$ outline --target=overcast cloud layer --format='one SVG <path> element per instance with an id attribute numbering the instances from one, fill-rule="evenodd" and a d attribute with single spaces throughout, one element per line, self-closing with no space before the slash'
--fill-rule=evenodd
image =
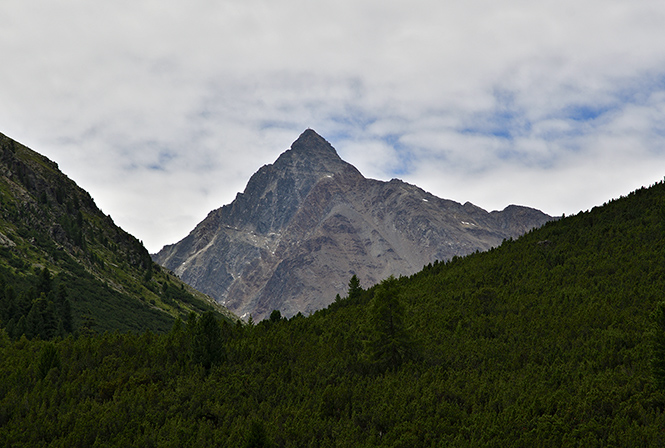
<path id="1" fill-rule="evenodd" d="M 232 201 L 258 167 L 272 162 L 308 127 L 315 129 L 366 176 L 386 180 L 397 177 L 420 186 L 438 196 L 495 210 L 513 203 L 536 207 L 552 215 L 577 213 L 663 178 L 665 169 L 665 4 L 662 0 L 452 1 L 273 1 L 141 0 L 102 2 L 83 0 L 3 0 L 0 10 L 0 131 L 58 162 L 63 171 L 92 194 L 98 205 L 153 252 L 184 237 L 209 211 Z"/>

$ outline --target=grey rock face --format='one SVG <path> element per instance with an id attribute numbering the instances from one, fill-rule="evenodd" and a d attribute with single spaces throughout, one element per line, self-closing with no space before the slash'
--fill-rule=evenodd
<path id="1" fill-rule="evenodd" d="M 538 210 L 513 205 L 500 212 L 488 212 L 469 203 L 461 204 L 434 196 L 413 185 L 395 179 L 385 182 L 364 178 L 356 168 L 340 159 L 332 146 L 312 130 L 307 129 L 272 165 L 266 165 L 251 177 L 245 190 L 230 204 L 213 211 L 184 239 L 173 245 L 166 246 L 153 257 L 156 262 L 172 270 L 186 282 L 219 301 L 236 314 L 247 317 L 251 314 L 256 321 L 266 318 L 274 308 L 286 316 L 311 312 L 329 305 L 337 294 L 345 296 L 350 276 L 356 274 L 365 288 L 391 275 L 410 275 L 435 260 L 444 260 L 497 246 L 506 238 L 515 237 L 552 219 Z"/>

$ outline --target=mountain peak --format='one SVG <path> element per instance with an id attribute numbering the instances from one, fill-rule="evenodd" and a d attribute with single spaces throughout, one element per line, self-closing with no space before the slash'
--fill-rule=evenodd
<path id="1" fill-rule="evenodd" d="M 335 151 L 331 144 L 326 141 L 326 139 L 317 134 L 315 130 L 308 127 L 296 140 L 291 146 L 291 149 L 297 150 L 313 148 L 329 149 L 330 150 Z"/>
<path id="2" fill-rule="evenodd" d="M 309 127 L 299 136 L 297 140 L 292 143 L 291 150 L 298 153 L 317 154 L 321 155 L 334 156 L 335 158 L 339 158 L 338 154 L 331 144 Z"/>
<path id="3" fill-rule="evenodd" d="M 293 142 L 290 149 L 281 154 L 272 167 L 281 172 L 280 176 L 284 176 L 289 172 L 299 178 L 307 177 L 314 182 L 326 175 L 352 171 L 354 175 L 361 176 L 357 169 L 341 159 L 332 145 L 312 129 L 308 128 Z"/>
<path id="4" fill-rule="evenodd" d="M 181 242 L 163 249 L 154 259 L 200 290 L 209 294 L 240 315 L 252 314 L 254 319 L 264 319 L 275 308 L 287 316 L 313 311 L 329 304 L 337 294 L 343 294 L 350 275 L 356 273 L 364 284 L 373 284 L 390 275 L 410 275 L 426 264 L 498 245 L 504 238 L 513 237 L 548 220 L 546 215 L 524 215 L 529 219 L 517 224 L 502 215 L 492 215 L 476 207 L 471 208 L 426 194 L 420 189 L 398 180 L 384 182 L 365 179 L 356 168 L 341 159 L 334 148 L 312 129 L 307 129 L 273 164 L 264 166 L 251 177 L 244 192 L 231 203 L 212 214 Z"/>

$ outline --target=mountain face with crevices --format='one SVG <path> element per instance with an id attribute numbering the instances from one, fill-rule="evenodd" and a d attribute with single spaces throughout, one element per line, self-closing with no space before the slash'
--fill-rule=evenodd
<path id="1" fill-rule="evenodd" d="M 372 285 L 391 275 L 411 275 L 435 260 L 444 260 L 497 246 L 505 239 L 518 236 L 553 219 L 539 210 L 512 205 L 501 211 L 488 212 L 470 203 L 462 204 L 437 197 L 415 186 L 396 179 L 386 182 L 366 178 L 354 167 L 340 158 L 333 147 L 313 130 L 308 129 L 273 164 L 262 167 L 251 177 L 243 193 L 239 193 L 233 202 L 213 211 L 186 237 L 178 243 L 166 246 L 152 257 L 156 262 L 173 271 L 186 283 L 213 297 L 239 316 L 259 321 L 277 309 L 286 318 L 301 312 L 306 314 L 325 307 L 335 299 L 336 294 L 345 295 L 350 277 L 356 274 L 364 287 Z"/>

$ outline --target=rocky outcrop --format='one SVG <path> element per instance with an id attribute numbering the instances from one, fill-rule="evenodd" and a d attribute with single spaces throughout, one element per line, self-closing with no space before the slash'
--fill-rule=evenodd
<path id="1" fill-rule="evenodd" d="M 541 211 L 512 205 L 500 212 L 488 212 L 470 203 L 462 204 L 436 197 L 415 186 L 396 179 L 386 182 L 364 178 L 356 168 L 342 160 L 331 145 L 309 128 L 271 165 L 266 165 L 251 177 L 244 192 L 239 194 L 232 203 L 212 212 L 182 241 L 165 247 L 153 257 L 155 261 L 172 270 L 190 285 L 212 296 L 238 315 L 261 320 L 275 308 L 285 316 L 315 311 L 329 305 L 337 294 L 344 295 L 351 275 L 357 275 L 363 286 L 369 286 L 391 275 L 410 275 L 429 263 L 497 246 L 503 239 L 517 236 L 552 219 Z"/>

